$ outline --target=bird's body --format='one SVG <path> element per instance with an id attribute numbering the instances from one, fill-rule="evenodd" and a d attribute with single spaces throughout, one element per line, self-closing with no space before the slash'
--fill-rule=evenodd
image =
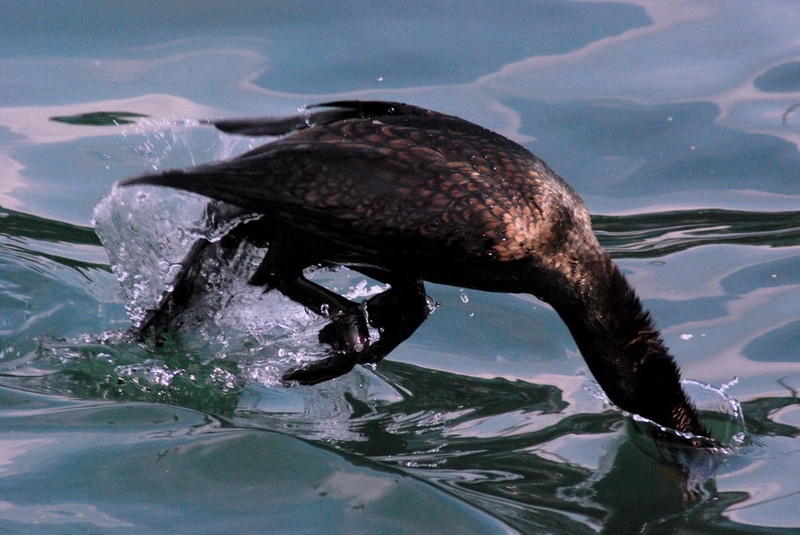
<path id="1" fill-rule="evenodd" d="M 706 434 L 680 386 L 678 370 L 635 294 L 596 240 L 586 208 L 572 188 L 527 149 L 493 132 L 459 118 L 403 104 L 379 102 L 337 102 L 298 118 L 214 122 L 222 130 L 254 135 L 290 134 L 231 160 L 126 180 L 123 185 L 159 185 L 195 192 L 262 217 L 239 230 L 242 236 L 255 237 L 269 243 L 269 252 L 250 282 L 276 289 L 333 320 L 319 337 L 334 348 L 325 362 L 289 372 L 286 378 L 311 383 L 345 373 L 356 363 L 378 361 L 409 335 L 428 316 L 422 280 L 489 291 L 531 293 L 552 305 L 568 325 L 589 367 L 611 400 L 623 409 L 687 433 Z M 382 330 L 381 340 L 370 340 L 362 308 L 303 278 L 302 269 L 323 262 L 350 266 L 390 284 L 392 289 L 367 301 L 368 321 Z"/>

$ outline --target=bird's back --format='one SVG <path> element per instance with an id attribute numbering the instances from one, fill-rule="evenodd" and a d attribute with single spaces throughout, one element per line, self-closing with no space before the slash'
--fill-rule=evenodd
<path id="1" fill-rule="evenodd" d="M 418 270 L 421 277 L 434 281 L 496 290 L 521 291 L 525 288 L 505 288 L 512 264 L 535 262 L 553 263 L 562 251 L 570 257 L 589 235 L 595 248 L 587 211 L 575 192 L 543 162 L 521 146 L 489 130 L 459 118 L 408 106 L 408 110 L 393 107 L 390 112 L 346 117 L 304 128 L 228 161 L 131 180 L 127 183 L 150 183 L 189 190 L 261 213 L 270 219 L 336 243 L 343 250 L 338 260 L 382 263 L 393 269 Z"/>

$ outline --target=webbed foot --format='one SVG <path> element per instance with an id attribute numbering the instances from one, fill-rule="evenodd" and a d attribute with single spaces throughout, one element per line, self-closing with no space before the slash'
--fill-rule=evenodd
<path id="1" fill-rule="evenodd" d="M 319 333 L 319 341 L 333 347 L 333 353 L 319 360 L 287 371 L 283 376 L 284 381 L 311 385 L 349 373 L 356 364 L 377 363 L 414 332 L 429 314 L 424 288 L 420 280 L 396 282 L 394 287 L 369 299 L 366 303 L 366 307 L 352 306 L 343 313 L 335 316 L 331 320 Z M 371 341 L 367 327 L 367 313 L 371 326 L 380 332 L 379 338 Z"/>
<path id="2" fill-rule="evenodd" d="M 333 353 L 326 357 L 299 367 L 293 368 L 284 373 L 283 380 L 287 382 L 296 382 L 307 385 L 312 385 L 341 376 L 351 371 L 356 364 L 361 362 L 370 347 L 370 341 L 366 319 L 362 310 L 358 307 L 354 307 L 339 315 L 333 317 L 330 323 L 321 330 L 318 336 L 320 342 L 332 346 Z"/>
<path id="3" fill-rule="evenodd" d="M 330 323 L 325 326 L 319 333 L 318 338 L 321 343 L 328 344 L 336 350 L 356 354 L 364 352 L 368 349 L 370 342 L 366 319 L 363 313 L 359 308 L 355 308 L 332 318 Z"/>
<path id="4" fill-rule="evenodd" d="M 288 384 L 295 383 L 306 385 L 312 385 L 339 377 L 351 371 L 358 362 L 357 355 L 344 352 L 338 352 L 332 355 L 286 371 L 282 377 L 283 381 Z"/>

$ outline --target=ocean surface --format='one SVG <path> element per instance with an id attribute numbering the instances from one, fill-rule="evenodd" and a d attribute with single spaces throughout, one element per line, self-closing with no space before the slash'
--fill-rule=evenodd
<path id="1" fill-rule="evenodd" d="M 800 5 L 781 0 L 406 2 L 57 2 L 9 0 L 0 10 L 0 533 L 41 533 L 448 533 L 663 534 L 800 533 L 800 40 Z M 186 248 L 203 234 L 203 198 L 151 189 L 113 190 L 114 183 L 129 176 L 229 157 L 265 141 L 222 134 L 200 121 L 207 119 L 294 114 L 304 105 L 340 99 L 377 99 L 407 102 L 463 117 L 521 142 L 567 179 L 589 205 L 598 234 L 650 309 L 720 444 L 707 454 L 660 446 L 648 437 L 648 427 L 608 404 L 554 310 L 534 298 L 428 284 L 427 292 L 439 307 L 417 332 L 382 362 L 321 385 L 285 387 L 280 372 L 320 351 L 315 336 L 324 321 L 280 296 L 248 288 L 234 270 L 221 273 L 187 328 L 158 346 L 136 342 L 126 333 L 143 305 L 160 291 Z M 342 268 L 315 272 L 315 279 L 358 300 L 381 290 L 380 284 Z M 258 261 L 263 251 L 243 251 L 244 267 Z"/>

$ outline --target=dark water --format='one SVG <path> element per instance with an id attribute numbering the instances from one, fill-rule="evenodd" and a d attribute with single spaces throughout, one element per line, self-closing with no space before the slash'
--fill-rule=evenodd
<path id="1" fill-rule="evenodd" d="M 800 49 L 796 43 L 800 12 L 792 2 L 388 2 L 140 3 L 122 8 L 99 3 L 6 2 L 0 19 L 0 402 L 0 531 L 14 533 L 268 532 L 273 533 L 795 533 L 800 527 L 800 438 L 800 172 Z M 195 329 L 158 348 L 140 346 L 123 336 L 131 322 L 108 256 L 90 223 L 95 206 L 126 176 L 229 156 L 247 149 L 253 140 L 226 137 L 192 121 L 204 118 L 294 113 L 299 105 L 338 98 L 377 98 L 412 102 L 477 121 L 525 144 L 568 179 L 590 205 L 598 234 L 644 298 L 687 378 L 714 388 L 692 387 L 730 447 L 709 459 L 656 448 L 627 417 L 605 403 L 566 330 L 550 308 L 527 296 L 492 294 L 433 285 L 427 291 L 440 305 L 428 321 L 383 363 L 316 387 L 282 388 L 279 372 L 311 351 L 317 319 L 278 296 L 256 294 L 232 280 L 235 298 L 197 315 Z M 168 252 L 195 231 L 190 209 L 199 199 L 155 195 L 133 196 L 116 217 L 132 217 L 143 279 L 169 266 Z M 316 273 L 327 284 L 363 297 L 377 284 L 347 271 Z M 698 481 L 698 499 L 686 500 L 678 471 L 688 463 Z M 746 431 L 724 412 L 724 394 L 740 401 Z M 96 112 L 115 112 L 64 121 L 50 120 Z"/>

